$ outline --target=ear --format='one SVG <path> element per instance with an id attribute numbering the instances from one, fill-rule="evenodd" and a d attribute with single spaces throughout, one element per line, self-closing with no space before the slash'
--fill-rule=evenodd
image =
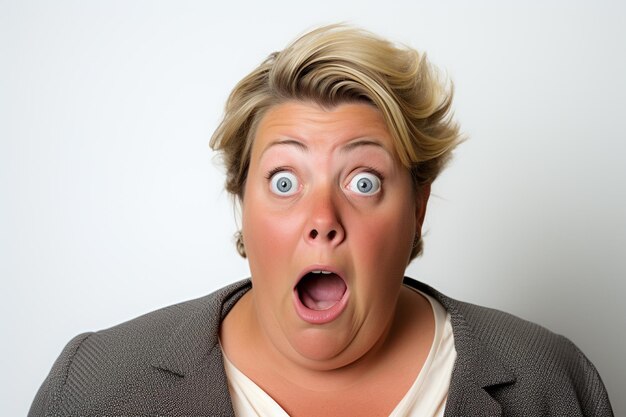
<path id="1" fill-rule="evenodd" d="M 431 183 L 427 183 L 422 185 L 416 194 L 416 235 L 421 237 L 421 230 L 425 217 L 427 205 L 429 199 L 431 188 Z"/>

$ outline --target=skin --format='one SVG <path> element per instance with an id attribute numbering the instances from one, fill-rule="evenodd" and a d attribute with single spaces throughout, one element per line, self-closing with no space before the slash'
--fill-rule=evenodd
<path id="1" fill-rule="evenodd" d="M 331 415 L 357 415 L 360 406 L 367 415 L 387 415 L 404 395 L 418 374 L 429 351 L 434 333 L 434 320 L 429 302 L 417 293 L 401 285 L 415 235 L 420 232 L 430 188 L 415 192 L 409 172 L 398 159 L 391 136 L 380 112 L 372 106 L 362 103 L 346 103 L 327 110 L 312 103 L 291 101 L 272 107 L 260 122 L 254 140 L 242 207 L 242 229 L 254 287 L 238 302 L 224 320 L 220 337 L 225 353 L 237 367 L 266 391 L 291 415 L 319 415 L 325 408 Z M 331 268 L 342 276 L 348 287 L 347 306 L 335 320 L 324 324 L 308 324 L 295 313 L 294 288 L 304 270 L 312 265 Z M 294 186 L 285 194 L 272 189 L 272 174 L 281 177 L 288 173 Z M 380 185 L 378 191 L 363 194 L 354 184 L 362 177 Z"/>

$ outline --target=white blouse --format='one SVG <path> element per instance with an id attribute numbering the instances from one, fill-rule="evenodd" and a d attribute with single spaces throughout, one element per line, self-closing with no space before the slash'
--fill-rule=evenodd
<path id="1" fill-rule="evenodd" d="M 428 295 L 417 291 L 430 301 L 435 319 L 435 335 L 427 358 L 418 376 L 408 391 L 391 413 L 389 417 L 443 417 L 452 371 L 456 356 L 450 316 L 438 301 Z M 224 360 L 224 365 L 228 381 L 228 386 L 232 401 L 236 417 L 289 417 L 287 413 L 264 391 L 244 374 L 223 354 Z"/>

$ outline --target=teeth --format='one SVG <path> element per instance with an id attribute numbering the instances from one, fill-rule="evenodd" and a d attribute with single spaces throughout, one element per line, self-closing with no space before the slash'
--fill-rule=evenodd
<path id="1" fill-rule="evenodd" d="M 320 270 L 313 270 L 315 271 L 311 271 L 311 273 L 318 274 L 331 274 L 331 272 L 330 271 Z"/>

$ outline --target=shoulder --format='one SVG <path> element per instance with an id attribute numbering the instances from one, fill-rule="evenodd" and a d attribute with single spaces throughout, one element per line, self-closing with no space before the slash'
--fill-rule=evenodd
<path id="1" fill-rule="evenodd" d="M 208 345 L 217 343 L 219 324 L 222 317 L 238 299 L 237 294 L 245 291 L 248 281 L 242 281 L 226 287 L 206 296 L 160 309 L 107 329 L 78 335 L 67 344 L 56 361 L 36 396 L 28 416 L 50 415 L 72 415 L 79 413 L 102 411 L 127 413 L 131 411 L 145 411 L 137 400 L 143 397 L 146 403 L 156 399 L 150 397 L 157 395 L 152 388 L 159 378 L 167 377 L 159 367 L 160 363 L 172 359 L 164 356 L 164 349 L 172 345 L 172 338 L 179 332 L 187 333 L 188 340 L 201 340 Z M 180 361 L 186 359 L 182 348 L 173 359 Z"/>
<path id="2" fill-rule="evenodd" d="M 453 299 L 422 283 L 410 279 L 410 282 L 419 289 L 428 293 L 440 302 L 450 315 L 456 342 L 461 344 L 460 348 L 465 349 L 465 344 L 472 341 L 479 342 L 482 347 L 496 352 L 509 366 L 513 368 L 522 363 L 539 363 L 552 362 L 565 365 L 571 360 L 577 361 L 584 356 L 576 346 L 567 338 L 551 331 L 541 325 L 528 321 L 509 313 L 499 310 Z"/>
<path id="3" fill-rule="evenodd" d="M 571 410 L 565 415 L 612 415 L 607 393 L 596 368 L 572 341 L 537 324 L 499 310 L 453 299 L 424 284 L 409 279 L 408 284 L 428 293 L 439 301 L 450 314 L 457 357 L 451 388 L 463 385 L 463 379 L 474 379 L 473 383 L 482 378 L 481 385 L 496 399 L 505 410 L 523 409 L 527 415 L 547 415 L 562 414 L 564 410 Z"/>

